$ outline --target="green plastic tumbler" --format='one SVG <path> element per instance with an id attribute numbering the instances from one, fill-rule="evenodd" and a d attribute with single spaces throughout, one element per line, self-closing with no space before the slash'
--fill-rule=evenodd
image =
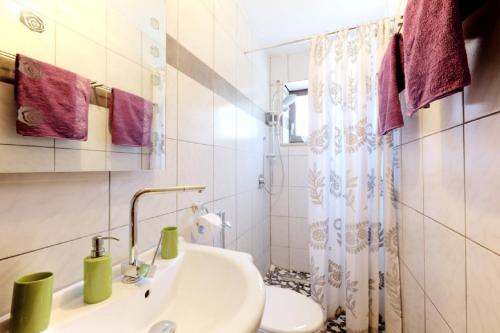
<path id="1" fill-rule="evenodd" d="M 177 257 L 178 251 L 178 234 L 177 227 L 166 227 L 162 229 L 161 254 L 162 259 L 172 259 Z"/>
<path id="2" fill-rule="evenodd" d="M 38 333 L 46 329 L 49 324 L 52 304 L 53 284 L 53 273 L 49 272 L 40 272 L 21 277 L 14 282 L 14 286 L 11 309 L 10 328 L 10 333 Z"/>

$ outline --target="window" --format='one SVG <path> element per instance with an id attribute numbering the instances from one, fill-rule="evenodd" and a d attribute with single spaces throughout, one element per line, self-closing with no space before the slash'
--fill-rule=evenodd
<path id="1" fill-rule="evenodd" d="M 288 90 L 290 95 L 296 95 L 295 99 L 293 103 L 289 105 L 288 113 L 286 119 L 283 123 L 284 130 L 283 133 L 289 137 L 282 138 L 289 143 L 303 143 L 307 142 L 309 128 L 308 119 L 308 98 L 307 81 L 302 81 L 300 82 L 289 83 L 285 85 Z"/>

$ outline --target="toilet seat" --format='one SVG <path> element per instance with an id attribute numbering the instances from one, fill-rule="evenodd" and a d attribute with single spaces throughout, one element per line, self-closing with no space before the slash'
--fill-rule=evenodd
<path id="1" fill-rule="evenodd" d="M 263 316 L 261 324 L 261 329 L 270 333 L 315 333 L 321 329 L 324 321 L 323 316 L 323 312 L 320 306 L 308 297 L 292 290 L 270 286 L 266 286 L 266 302 Z"/>

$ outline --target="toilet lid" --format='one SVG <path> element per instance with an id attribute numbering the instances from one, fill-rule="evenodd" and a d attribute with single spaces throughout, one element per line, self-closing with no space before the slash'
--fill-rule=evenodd
<path id="1" fill-rule="evenodd" d="M 264 312 L 261 324 L 261 328 L 269 332 L 276 333 L 312 333 L 320 330 L 323 324 L 323 313 L 321 307 L 311 299 L 294 291 L 277 287 L 266 286 L 266 300 Z"/>

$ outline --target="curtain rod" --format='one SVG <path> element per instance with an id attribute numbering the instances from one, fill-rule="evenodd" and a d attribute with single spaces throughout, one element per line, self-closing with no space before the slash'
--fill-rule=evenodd
<path id="1" fill-rule="evenodd" d="M 310 36 L 298 39 L 288 41 L 277 44 L 249 50 L 245 51 L 244 50 L 244 54 L 255 53 L 253 52 L 258 52 L 270 49 L 278 48 L 283 46 L 295 44 L 311 40 L 315 35 L 311 36 Z M 343 28 L 328 32 L 325 35 L 329 36 L 340 32 L 346 30 L 353 30 L 360 27 L 362 25 L 358 25 L 356 26 L 352 26 L 347 28 Z M 403 17 L 401 14 L 401 16 L 394 17 L 398 19 L 402 21 Z M 397 24 L 401 25 L 404 23 L 400 22 Z"/>

